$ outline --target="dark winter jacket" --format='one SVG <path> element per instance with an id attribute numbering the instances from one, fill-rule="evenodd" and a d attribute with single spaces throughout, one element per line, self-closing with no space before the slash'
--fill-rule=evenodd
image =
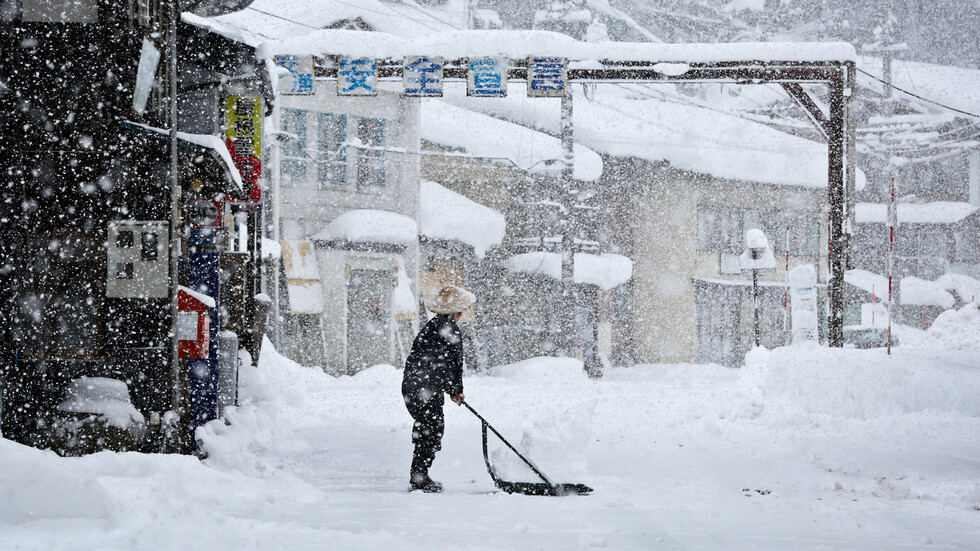
<path id="1" fill-rule="evenodd" d="M 462 374 L 463 362 L 462 339 L 460 329 L 447 313 L 430 319 L 416 337 L 406 363 L 403 377 L 402 392 L 407 400 L 425 399 L 425 395 L 437 395 L 441 398 L 443 392 L 452 395 L 463 394 Z M 431 392 L 419 393 L 424 389 Z"/>

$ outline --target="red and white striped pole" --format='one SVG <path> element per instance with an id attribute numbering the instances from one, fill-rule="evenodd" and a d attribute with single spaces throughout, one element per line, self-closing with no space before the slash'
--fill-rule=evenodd
<path id="1" fill-rule="evenodd" d="M 783 346 L 786 346 L 787 342 L 787 328 L 789 324 L 788 298 L 789 280 L 789 258 L 790 238 L 789 234 L 790 230 L 790 224 L 789 211 L 786 211 L 786 229 L 785 252 L 785 272 L 786 286 L 784 290 L 784 314 L 783 337 Z"/>
<path id="2" fill-rule="evenodd" d="M 888 271 L 888 338 L 887 353 L 891 355 L 892 339 L 892 320 L 893 286 L 893 260 L 894 242 L 895 226 L 897 222 L 897 208 L 895 202 L 895 179 L 893 175 L 891 182 L 891 199 L 888 212 L 889 236 L 889 243 L 887 267 Z"/>

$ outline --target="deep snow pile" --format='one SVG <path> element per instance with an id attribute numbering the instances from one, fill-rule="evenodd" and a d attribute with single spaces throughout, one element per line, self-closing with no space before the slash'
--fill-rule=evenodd
<path id="1" fill-rule="evenodd" d="M 449 549 L 915 549 L 972 549 L 980 538 L 980 401 L 980 333 L 973 308 L 948 313 L 918 339 L 921 348 L 900 346 L 889 357 L 884 350 L 832 350 L 816 346 L 753 350 L 742 370 L 708 365 L 641 365 L 607 369 L 602 380 L 588 379 L 575 359 L 535 358 L 465 378 L 467 401 L 555 481 L 590 484 L 596 491 L 588 497 L 544 498 L 495 493 L 482 460 L 479 421 L 463 408 L 447 405 L 447 433 L 432 473 L 448 490 L 437 496 L 406 492 L 411 423 L 399 394 L 401 371 L 385 364 L 340 379 L 293 363 L 266 346 L 258 369 L 242 370 L 242 404 L 199 431 L 209 458 L 102 453 L 72 460 L 0 440 L 0 549 L 414 549 L 429 546 L 435 537 Z M 497 441 L 491 441 L 491 460 L 505 478 L 535 480 Z"/>

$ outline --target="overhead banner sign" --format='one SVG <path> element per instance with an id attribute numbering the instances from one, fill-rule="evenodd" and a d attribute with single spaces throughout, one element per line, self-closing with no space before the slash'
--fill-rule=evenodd
<path id="1" fill-rule="evenodd" d="M 468 63 L 467 82 L 467 95 L 474 97 L 505 97 L 507 92 L 507 76 L 506 72 L 507 66 L 506 59 L 502 58 L 488 58 L 470 59 Z"/>
<path id="2" fill-rule="evenodd" d="M 411 56 L 406 58 L 403 70 L 404 88 L 404 94 L 408 96 L 425 97 L 441 97 L 443 93 L 443 61 L 441 57 Z"/>
<path id="3" fill-rule="evenodd" d="M 258 202 L 261 198 L 260 180 L 261 172 L 261 159 L 262 101 L 260 96 L 228 96 L 225 103 L 226 146 L 242 178 L 244 189 L 240 195 L 229 196 L 230 200 L 237 202 Z"/>
<path id="4" fill-rule="evenodd" d="M 279 92 L 285 95 L 314 95 L 314 63 L 312 55 L 296 56 L 298 55 L 275 55 L 275 64 L 280 67 L 286 68 L 289 72 L 289 78 L 283 78 L 279 80 Z"/>
<path id="5" fill-rule="evenodd" d="M 378 78 L 376 61 L 371 59 L 363 59 L 341 58 L 338 70 L 338 94 L 346 96 L 370 96 L 377 95 L 377 88 Z"/>
<path id="6" fill-rule="evenodd" d="M 559 97 L 564 96 L 567 84 L 567 60 L 563 58 L 547 57 L 533 57 L 528 59 L 527 88 L 529 97 Z"/>

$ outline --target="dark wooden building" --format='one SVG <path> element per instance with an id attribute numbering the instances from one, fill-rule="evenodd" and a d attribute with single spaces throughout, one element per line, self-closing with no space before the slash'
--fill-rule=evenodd
<path id="1" fill-rule="evenodd" d="M 178 21 L 176 28 L 178 117 L 177 177 L 172 176 L 170 150 L 170 74 L 166 39 L 171 3 L 164 0 L 0 0 L 0 374 L 3 437 L 72 454 L 75 445 L 64 438 L 66 394 L 81 377 L 114 379 L 125 383 L 146 428 L 116 448 L 186 451 L 193 447 L 193 428 L 217 415 L 217 403 L 195 403 L 195 383 L 211 393 L 216 372 L 196 382 L 189 358 L 175 361 L 174 314 L 178 284 L 215 299 L 208 334 L 231 329 L 257 359 L 255 302 L 258 280 L 255 276 L 261 210 L 246 186 L 259 184 L 235 174 L 237 159 L 222 152 L 224 109 L 229 96 L 257 97 L 268 109 L 272 101 L 268 75 L 251 48 Z M 247 6 L 249 0 L 178 3 L 181 7 L 206 16 Z M 171 241 L 173 181 L 178 181 L 178 241 Z M 213 372 L 217 370 L 217 337 L 201 358 Z M 211 289 L 198 272 L 213 263 Z M 114 447 L 109 440 L 94 447 Z"/>

